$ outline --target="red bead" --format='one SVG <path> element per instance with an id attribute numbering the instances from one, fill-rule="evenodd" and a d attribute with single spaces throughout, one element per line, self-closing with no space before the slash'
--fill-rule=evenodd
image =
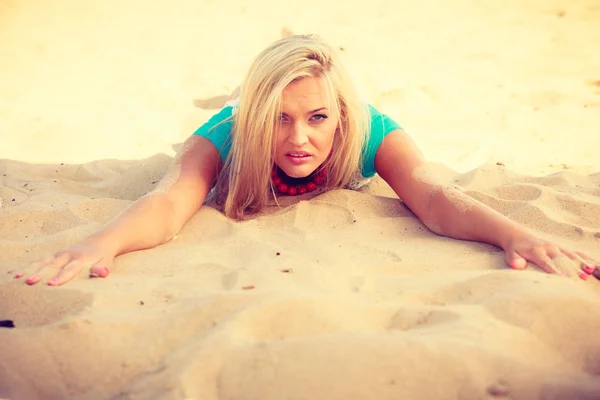
<path id="1" fill-rule="evenodd" d="M 316 190 L 317 187 L 316 187 L 315 183 L 311 182 L 306 185 L 306 189 L 308 192 L 312 192 L 312 191 Z"/>
<path id="2" fill-rule="evenodd" d="M 322 185 L 324 182 L 324 178 L 321 176 L 317 176 L 319 175 L 315 176 L 313 180 L 314 184 L 318 185 Z"/>
<path id="3" fill-rule="evenodd" d="M 271 173 L 271 177 L 276 177 L 277 175 L 277 170 L 275 169 L 273 169 Z"/>
<path id="4" fill-rule="evenodd" d="M 279 192 L 284 193 L 286 193 L 288 190 L 288 186 L 284 184 L 280 184 L 278 187 Z"/>
<path id="5" fill-rule="evenodd" d="M 320 170 L 317 174 L 317 176 L 324 177 L 326 176 L 326 169 L 324 168 Z"/>
<path id="6" fill-rule="evenodd" d="M 303 186 L 299 186 L 297 189 L 297 193 L 300 195 L 305 194 L 307 191 L 307 187 Z"/>
<path id="7" fill-rule="evenodd" d="M 297 194 L 297 190 L 296 187 L 292 187 L 294 186 L 287 188 L 287 194 L 291 196 L 295 196 Z"/>
<path id="8" fill-rule="evenodd" d="M 272 178 L 272 181 L 275 186 L 277 186 L 281 184 L 281 178 L 276 176 Z"/>

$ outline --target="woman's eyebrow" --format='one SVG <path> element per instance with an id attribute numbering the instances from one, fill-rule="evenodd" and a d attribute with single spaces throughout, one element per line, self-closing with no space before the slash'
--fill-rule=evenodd
<path id="1" fill-rule="evenodd" d="M 325 110 L 328 108 L 326 107 L 322 107 L 320 108 L 319 108 L 312 110 L 308 112 L 307 113 L 307 114 L 311 114 L 320 111 Z M 287 113 L 283 112 L 280 114 L 284 116 L 290 116 Z"/>

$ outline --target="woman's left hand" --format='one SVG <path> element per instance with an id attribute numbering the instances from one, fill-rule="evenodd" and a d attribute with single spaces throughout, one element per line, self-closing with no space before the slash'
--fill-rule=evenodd
<path id="1" fill-rule="evenodd" d="M 512 268 L 520 270 L 526 268 L 528 262 L 534 264 L 544 271 L 550 273 L 556 273 L 564 276 L 568 276 L 574 273 L 584 280 L 591 277 L 595 277 L 600 279 L 600 273 L 598 269 L 600 263 L 584 253 L 568 250 L 554 243 L 543 240 L 531 234 L 524 234 L 513 238 L 504 247 L 506 263 Z M 557 265 L 557 259 L 560 257 L 566 257 L 572 261 L 568 263 L 560 263 L 561 269 Z M 565 264 L 570 264 L 569 271 L 565 271 Z"/>

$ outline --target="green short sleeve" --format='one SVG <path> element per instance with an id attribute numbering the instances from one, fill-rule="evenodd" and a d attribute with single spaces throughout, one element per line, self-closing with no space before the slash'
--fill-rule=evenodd
<path id="1" fill-rule="evenodd" d="M 193 134 L 205 137 L 212 143 L 213 143 L 219 152 L 223 162 L 225 162 L 231 147 L 231 132 L 233 124 L 232 114 L 233 106 L 226 106 L 218 113 L 213 116 L 204 124 L 197 129 Z"/>
<path id="2" fill-rule="evenodd" d="M 402 128 L 394 120 L 378 111 L 375 107 L 369 105 L 370 118 L 371 122 L 369 139 L 363 147 L 363 163 L 361 172 L 363 177 L 368 178 L 374 176 L 376 172 L 374 163 L 376 154 L 382 141 L 387 134 L 393 131 Z"/>

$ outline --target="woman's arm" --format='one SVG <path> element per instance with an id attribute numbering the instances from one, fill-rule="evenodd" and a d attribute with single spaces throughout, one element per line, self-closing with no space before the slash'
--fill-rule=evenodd
<path id="1" fill-rule="evenodd" d="M 528 229 L 487 206 L 471 198 L 458 189 L 437 179 L 431 172 L 432 168 L 426 161 L 410 137 L 402 130 L 397 130 L 388 134 L 380 145 L 375 160 L 375 166 L 378 174 L 387 182 L 403 201 L 429 229 L 438 234 L 454 238 L 488 243 L 504 249 L 506 262 L 514 269 L 524 269 L 528 261 L 537 265 L 546 272 L 555 273 L 557 269 L 552 259 L 563 254 L 572 259 L 580 257 L 594 264 L 593 260 L 582 253 L 572 252 L 535 237 Z"/>
<path id="2" fill-rule="evenodd" d="M 181 230 L 187 221 L 196 213 L 203 203 L 216 178 L 220 161 L 220 157 L 218 151 L 206 138 L 195 135 L 187 139 L 182 148 L 155 189 L 140 198 L 98 232 L 90 236 L 87 240 L 103 245 L 116 255 L 157 246 L 168 241 Z"/>
<path id="3" fill-rule="evenodd" d="M 90 276 L 107 277 L 117 255 L 137 250 L 151 248 L 170 240 L 199 209 L 212 186 L 220 167 L 221 159 L 216 147 L 204 137 L 194 135 L 187 140 L 165 175 L 156 188 L 136 201 L 101 229 L 79 243 L 33 263 L 30 267 L 33 273 L 19 273 L 15 277 L 25 276 L 28 284 L 48 280 L 48 284 L 54 286 L 62 285 L 75 277 L 85 268 L 89 268 Z"/>

